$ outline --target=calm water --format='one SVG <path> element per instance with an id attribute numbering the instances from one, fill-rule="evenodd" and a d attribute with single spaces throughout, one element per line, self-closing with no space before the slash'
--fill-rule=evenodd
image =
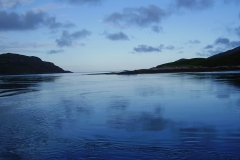
<path id="1" fill-rule="evenodd" d="M 240 159 L 240 72 L 214 73 L 180 73 L 124 76 L 112 75 L 99 75 L 95 76 L 83 75 L 79 73 L 67 74 L 24 76 L 0 76 L 0 159 L 34 159 L 38 160 L 45 159 Z"/>

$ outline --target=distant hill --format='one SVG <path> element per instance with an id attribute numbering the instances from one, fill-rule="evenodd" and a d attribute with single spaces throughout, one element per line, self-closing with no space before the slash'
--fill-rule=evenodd
<path id="1" fill-rule="evenodd" d="M 202 64 L 204 66 L 214 67 L 215 66 L 239 66 L 240 64 L 240 46 L 238 47 L 233 49 L 219 54 L 217 54 L 206 59 Z"/>
<path id="2" fill-rule="evenodd" d="M 38 74 L 57 73 L 71 73 L 68 71 L 66 71 L 50 62 L 46 62 L 41 60 L 40 58 L 32 56 L 27 56 L 16 54 L 10 53 L 6 53 L 4 54 L 0 54 L 0 75 L 19 74 Z"/>
<path id="3" fill-rule="evenodd" d="M 204 58 L 195 58 L 191 59 L 181 59 L 174 62 L 167 63 L 157 66 L 157 68 L 164 67 L 189 67 L 198 66 L 202 64 L 206 59 Z"/>
<path id="4" fill-rule="evenodd" d="M 172 67 L 197 67 L 195 66 L 209 67 L 228 66 L 240 66 L 240 46 L 238 47 L 233 49 L 222 53 L 217 54 L 208 58 L 201 58 L 185 59 L 181 59 L 174 62 L 162 64 L 163 65 L 159 65 L 155 68 Z"/>
<path id="5" fill-rule="evenodd" d="M 146 74 L 167 73 L 188 72 L 207 72 L 228 71 L 239 71 L 240 69 L 240 46 L 238 47 L 233 49 L 222 53 L 217 54 L 208 58 L 200 58 L 184 59 L 180 59 L 174 62 L 167 63 L 159 65 L 155 67 L 148 69 L 141 69 L 129 71 L 118 72 L 102 73 L 105 74 L 112 74 L 127 75 L 142 74 Z"/>

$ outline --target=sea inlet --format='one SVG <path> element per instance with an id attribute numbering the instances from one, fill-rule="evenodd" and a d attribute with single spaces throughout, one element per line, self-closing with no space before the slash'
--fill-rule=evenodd
<path id="1" fill-rule="evenodd" d="M 240 159 L 240 70 L 230 72 L 170 73 L 132 75 L 84 75 L 80 73 L 62 74 L 0 76 L 0 159 L 28 159 L 32 160 L 55 159 L 170 159 Z"/>

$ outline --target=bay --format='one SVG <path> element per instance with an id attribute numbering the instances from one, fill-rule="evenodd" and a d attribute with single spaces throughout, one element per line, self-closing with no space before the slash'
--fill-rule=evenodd
<path id="1" fill-rule="evenodd" d="M 232 72 L 186 73 L 172 73 L 137 75 L 84 75 L 80 73 L 66 74 L 7 76 L 0 76 L 0 159 L 102 159 L 240 159 L 240 71 Z"/>

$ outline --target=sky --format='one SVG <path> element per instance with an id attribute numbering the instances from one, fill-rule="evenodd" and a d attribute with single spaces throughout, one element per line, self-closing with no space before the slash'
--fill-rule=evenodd
<path id="1" fill-rule="evenodd" d="M 183 58 L 192 58 L 201 57 L 205 58 L 224 51 L 240 46 L 240 0 L 0 0 L 0 53 L 15 53 L 30 56 L 36 56 L 45 61 L 50 61 L 64 69 L 76 72 L 109 71 L 129 70 L 154 67 L 161 64 L 171 62 Z"/>

